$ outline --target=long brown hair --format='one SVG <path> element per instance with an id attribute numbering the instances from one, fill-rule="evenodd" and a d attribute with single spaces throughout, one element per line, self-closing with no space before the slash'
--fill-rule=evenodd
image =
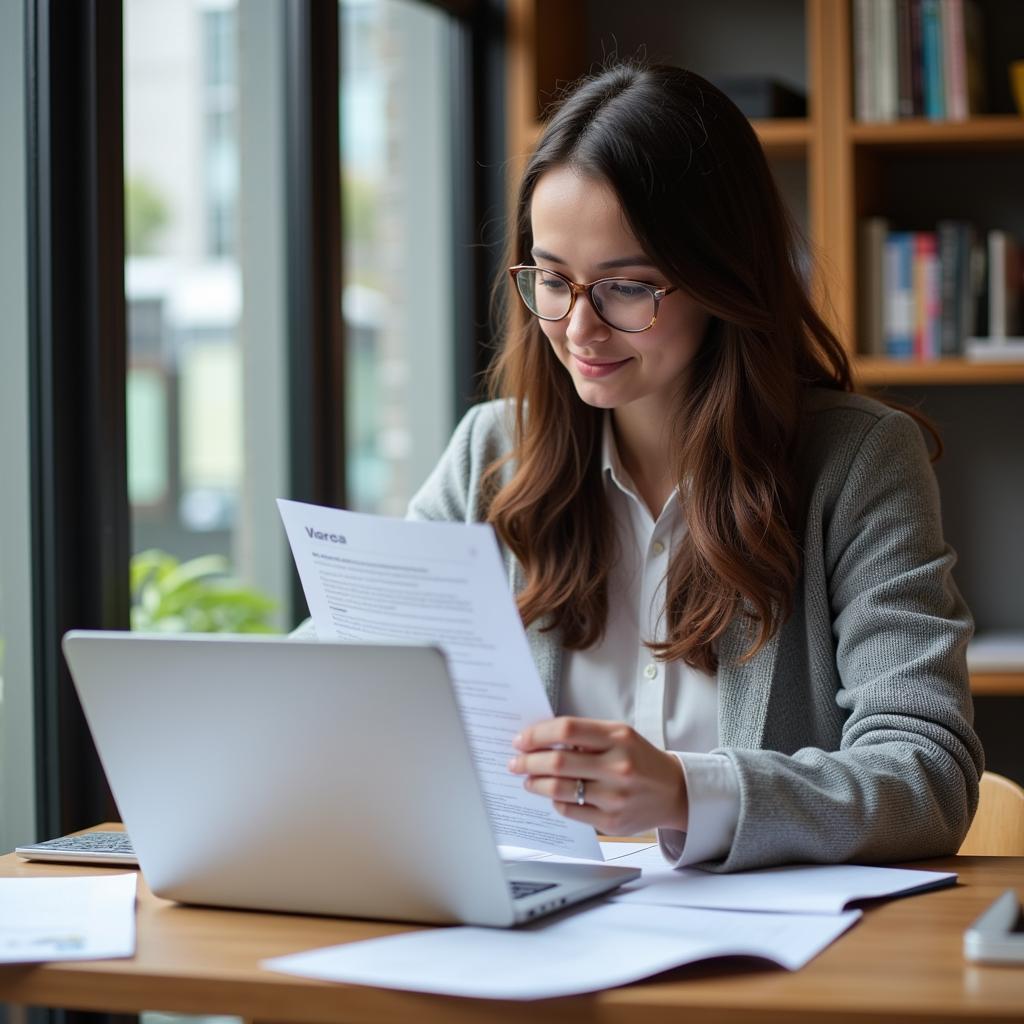
<path id="1" fill-rule="evenodd" d="M 611 68 L 575 87 L 549 121 L 523 175 L 510 244 L 511 263 L 528 257 L 532 247 L 530 208 L 536 181 L 552 168 L 568 166 L 611 187 L 636 238 L 668 280 L 699 302 L 710 314 L 709 328 L 690 367 L 688 387 L 679 394 L 672 430 L 676 443 L 674 473 L 688 528 L 670 563 L 666 589 L 667 641 L 650 645 L 662 660 L 679 660 L 712 673 L 718 666 L 718 640 L 737 614 L 745 614 L 750 630 L 749 658 L 768 640 L 790 614 L 801 566 L 798 533 L 802 506 L 795 454 L 797 428 L 807 387 L 853 390 L 847 354 L 809 300 L 799 267 L 794 232 L 758 139 L 746 118 L 717 88 L 693 73 L 673 67 L 630 63 Z M 616 548 L 599 469 L 603 411 L 584 404 L 534 319 L 523 325 L 511 293 L 506 293 L 506 333 L 491 375 L 492 393 L 513 399 L 513 450 L 489 469 L 489 521 L 522 566 L 526 582 L 517 600 L 522 620 L 562 629 L 565 647 L 582 650 L 601 639 L 608 615 L 608 575 Z M 512 476 L 501 484 L 505 464 Z"/>

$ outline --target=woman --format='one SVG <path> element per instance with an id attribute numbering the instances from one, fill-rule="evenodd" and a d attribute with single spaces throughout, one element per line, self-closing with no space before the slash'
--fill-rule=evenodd
<path id="1" fill-rule="evenodd" d="M 908 415 L 854 394 L 846 354 L 807 298 L 787 218 L 754 131 L 733 104 L 703 78 L 671 67 L 627 65 L 582 82 L 551 118 L 525 171 L 518 198 L 509 281 L 530 320 L 517 326 L 513 314 L 492 376 L 496 400 L 472 409 L 410 508 L 412 518 L 489 521 L 505 550 L 518 605 L 556 716 L 521 733 L 509 768 L 565 815 L 617 835 L 655 829 L 671 863 L 735 870 L 791 861 L 895 861 L 954 853 L 974 814 L 983 755 L 974 733 L 964 654 L 972 622 L 950 576 L 954 556 L 942 539 L 937 490 L 919 428 Z"/>

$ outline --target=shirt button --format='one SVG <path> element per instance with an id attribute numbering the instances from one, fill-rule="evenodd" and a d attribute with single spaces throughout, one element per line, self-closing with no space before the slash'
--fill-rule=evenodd
<path id="1" fill-rule="evenodd" d="M 658 673 L 658 668 L 656 664 L 650 663 L 645 668 L 643 674 L 648 679 L 655 679 Z"/>
<path id="2" fill-rule="evenodd" d="M 660 541 L 655 541 L 652 546 L 652 550 L 655 555 L 659 556 L 664 553 L 665 549 L 665 545 Z"/>

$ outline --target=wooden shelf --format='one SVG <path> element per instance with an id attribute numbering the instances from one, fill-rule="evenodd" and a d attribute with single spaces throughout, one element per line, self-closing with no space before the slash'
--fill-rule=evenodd
<path id="1" fill-rule="evenodd" d="M 758 119 L 751 122 L 769 156 L 789 158 L 806 156 L 812 135 L 811 123 L 805 118 L 780 118 L 778 119 Z"/>
<path id="2" fill-rule="evenodd" d="M 896 385 L 980 385 L 1024 383 L 1024 362 L 1001 363 L 989 362 L 975 362 L 960 358 L 948 358 L 931 361 L 896 360 L 877 357 L 857 357 L 853 362 L 855 378 L 859 384 L 873 386 Z"/>
<path id="3" fill-rule="evenodd" d="M 970 679 L 971 690 L 974 695 L 987 696 L 1024 696 L 1024 672 L 1010 672 L 1006 673 L 972 673 Z"/>
<path id="4" fill-rule="evenodd" d="M 1015 149 L 1024 147 L 1024 118 L 1013 115 L 986 115 L 959 122 L 926 120 L 915 118 L 883 123 L 850 122 L 847 126 L 848 137 L 856 146 L 896 149 L 934 148 L 955 150 L 959 148 Z"/>

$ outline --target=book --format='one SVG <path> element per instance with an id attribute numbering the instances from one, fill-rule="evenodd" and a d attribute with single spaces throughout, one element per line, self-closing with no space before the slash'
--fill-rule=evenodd
<path id="1" fill-rule="evenodd" d="M 896 41 L 897 63 L 897 109 L 899 118 L 908 118 L 914 116 L 913 77 L 913 54 L 911 30 L 911 0 L 896 0 Z"/>
<path id="2" fill-rule="evenodd" d="M 939 0 L 921 0 L 922 49 L 924 106 L 924 114 L 928 119 L 939 120 L 945 118 L 945 91 L 943 81 L 943 55 L 941 22 L 940 18 L 941 10 Z"/>
<path id="3" fill-rule="evenodd" d="M 1012 672 L 1024 670 L 1024 631 L 989 631 L 977 633 L 967 646 L 967 662 L 969 670 L 973 672 Z"/>
<path id="4" fill-rule="evenodd" d="M 911 82 L 913 105 L 913 116 L 924 116 L 923 35 L 921 0 L 909 0 L 910 8 L 911 43 Z"/>
<path id="5" fill-rule="evenodd" d="M 854 71 L 855 95 L 855 110 L 857 121 L 870 122 L 877 120 L 875 97 L 876 78 L 874 71 L 874 61 L 875 7 L 874 0 L 854 0 L 852 12 L 853 17 Z"/>
<path id="6" fill-rule="evenodd" d="M 914 340 L 913 352 L 915 359 L 925 361 L 939 357 L 939 283 L 937 235 L 933 232 L 914 232 L 913 239 Z"/>
<path id="7" fill-rule="evenodd" d="M 897 16 L 895 0 L 875 0 L 876 4 L 875 18 L 876 42 L 874 54 L 874 67 L 876 78 L 876 117 L 878 121 L 885 122 L 896 120 L 899 112 L 897 36 Z"/>
<path id="8" fill-rule="evenodd" d="M 969 221 L 947 219 L 938 222 L 936 229 L 938 238 L 940 286 L 940 309 L 939 346 L 941 355 L 952 356 L 962 353 L 964 339 L 983 329 L 976 313 L 981 283 L 977 277 L 984 267 L 978 268 L 978 249 L 975 229 Z"/>
<path id="9" fill-rule="evenodd" d="M 883 313 L 885 328 L 885 351 L 887 356 L 894 359 L 911 359 L 914 353 L 913 232 L 897 231 L 888 233 L 885 244 L 884 265 Z"/>
<path id="10" fill-rule="evenodd" d="M 966 80 L 966 62 L 963 0 L 941 0 L 941 9 L 940 16 L 943 42 L 945 101 L 947 119 L 952 120 L 965 120 L 969 114 Z"/>
<path id="11" fill-rule="evenodd" d="M 884 288 L 884 250 L 889 227 L 888 219 L 881 217 L 870 217 L 863 220 L 860 227 L 860 295 L 861 299 L 860 312 L 862 328 L 862 351 L 864 355 L 882 356 L 886 354 L 883 292 Z"/>
<path id="12" fill-rule="evenodd" d="M 1021 285 L 1020 250 L 1015 240 L 1003 230 L 993 229 L 988 232 L 988 336 L 994 339 L 1005 338 L 1016 332 Z"/>
<path id="13" fill-rule="evenodd" d="M 990 337 L 973 337 L 968 339 L 965 344 L 965 357 L 971 362 L 1024 362 L 1024 337 L 1010 337 L 994 339 Z"/>

